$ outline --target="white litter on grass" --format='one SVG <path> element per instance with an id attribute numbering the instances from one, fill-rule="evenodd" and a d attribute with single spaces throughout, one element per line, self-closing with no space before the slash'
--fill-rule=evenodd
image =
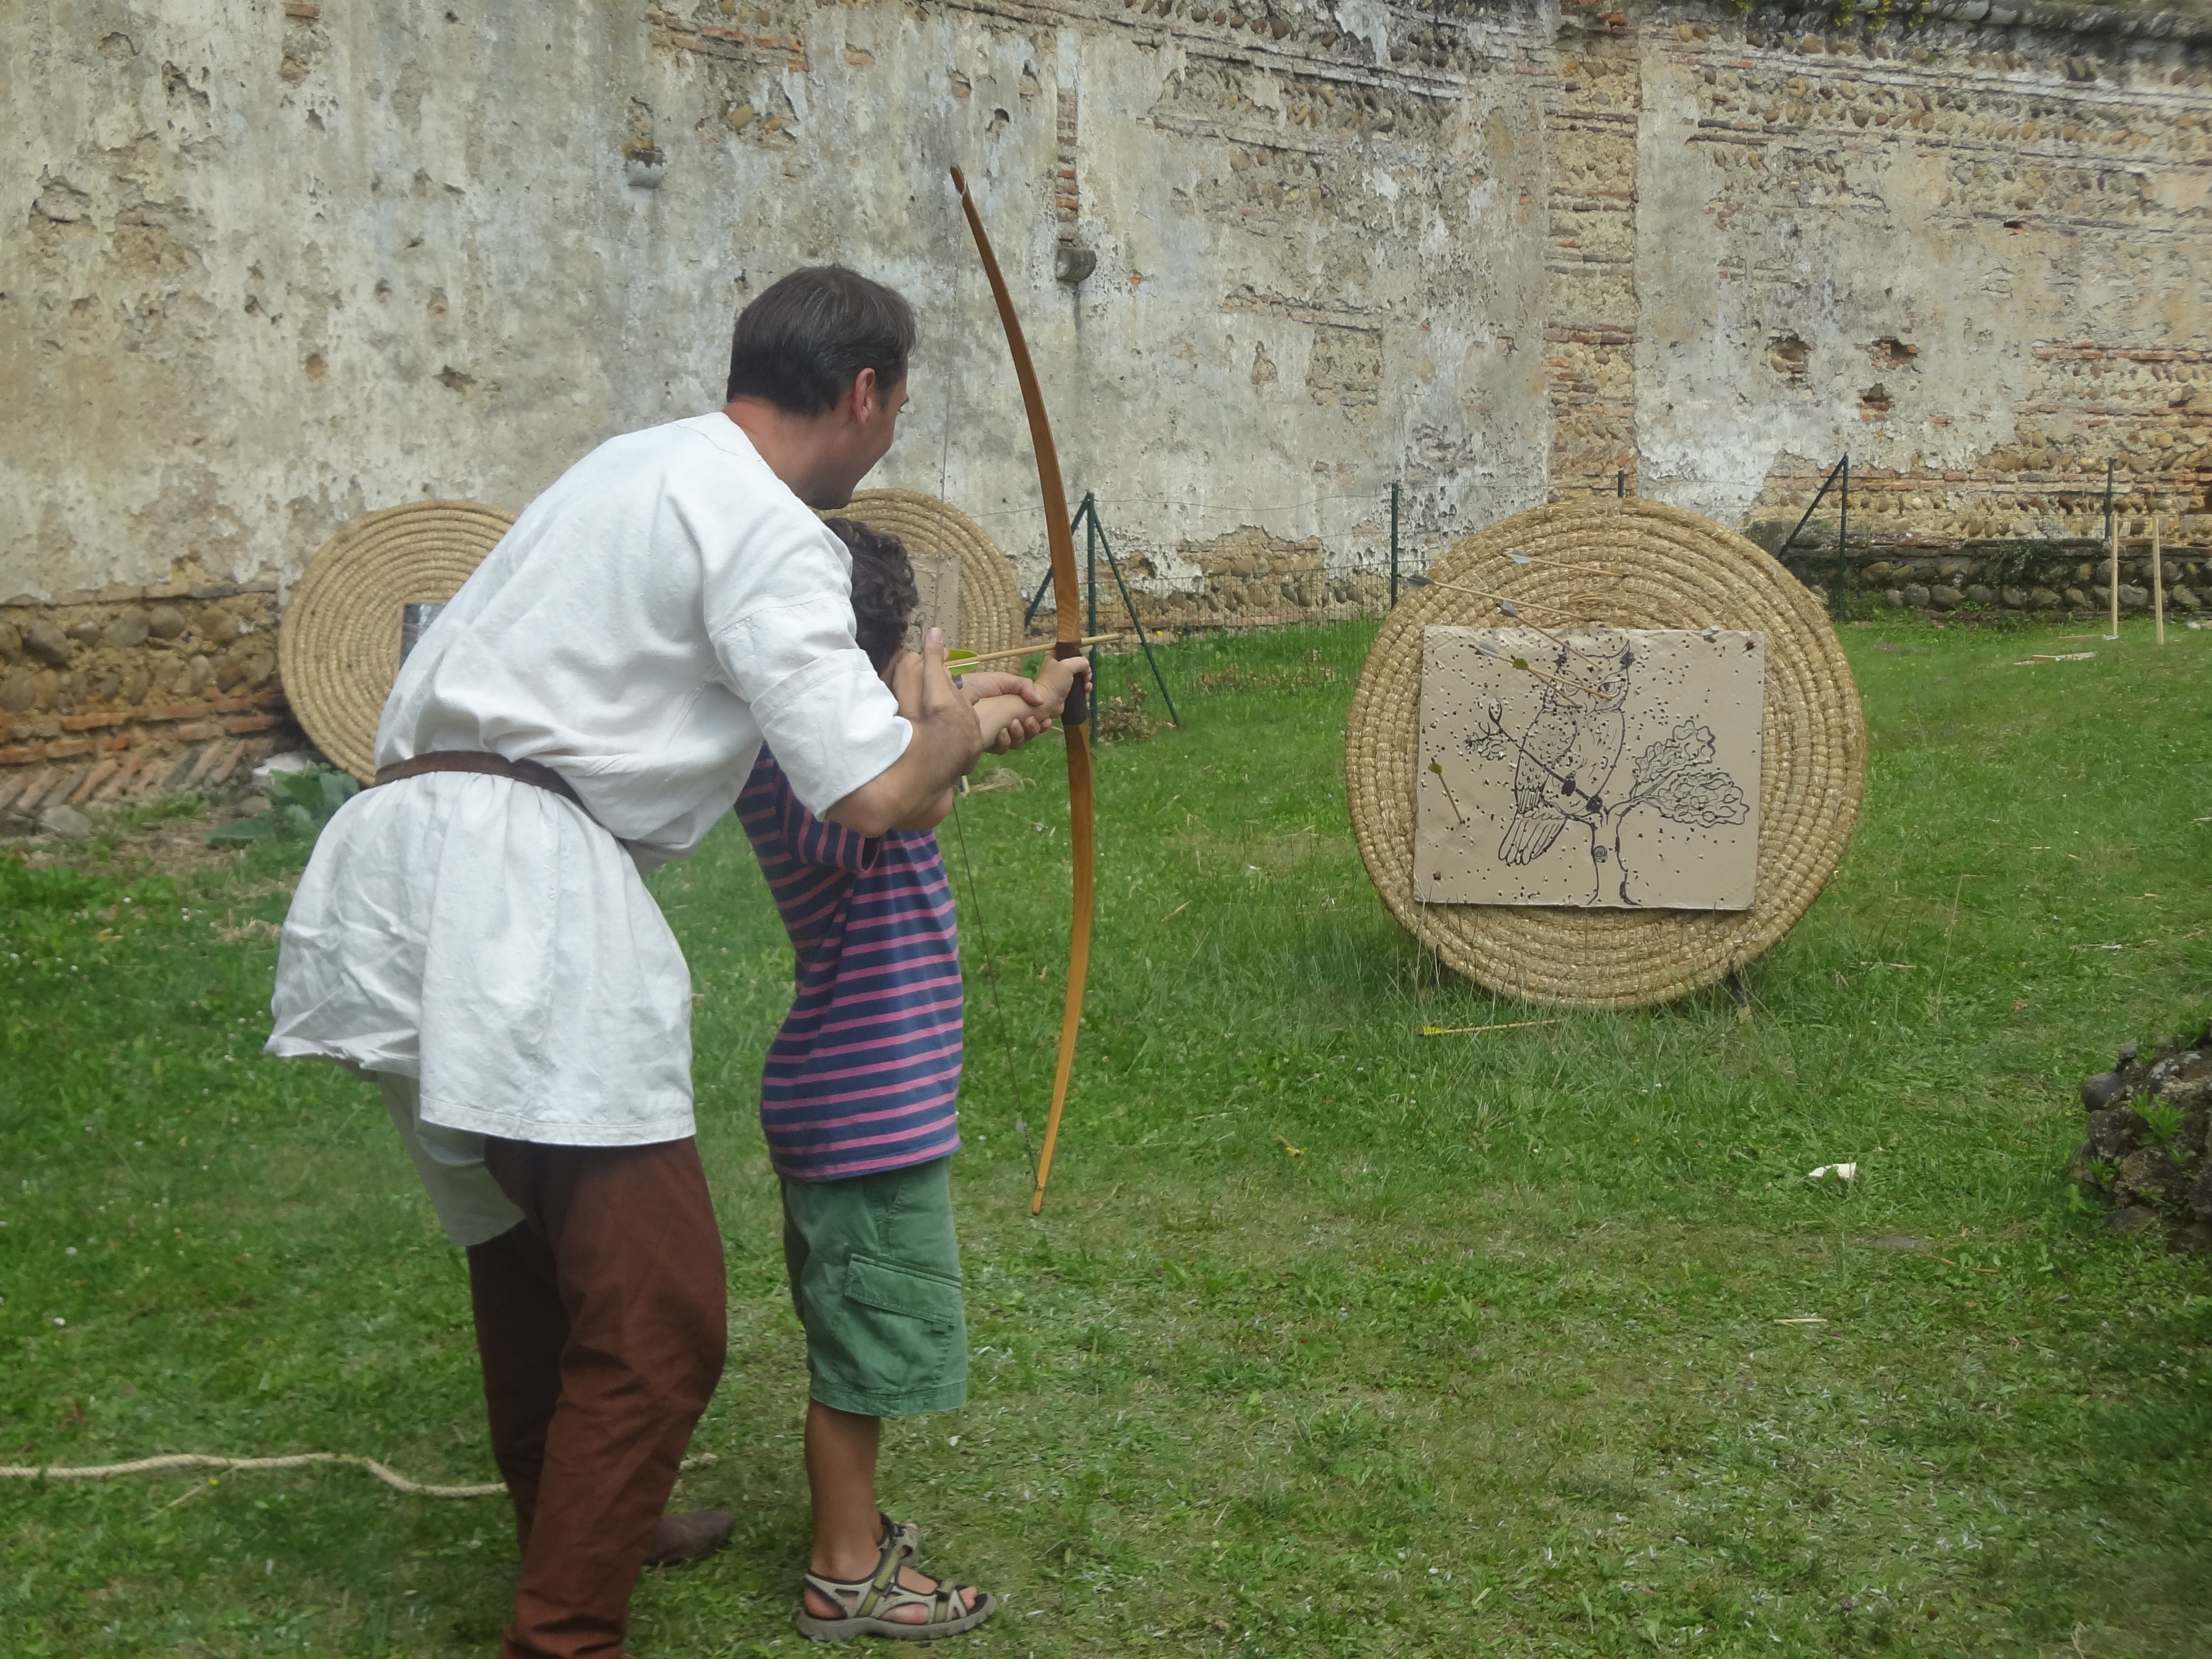
<path id="1" fill-rule="evenodd" d="M 1845 1182 L 1853 1182 L 1857 1179 L 1858 1165 L 1855 1163 L 1841 1163 L 1821 1165 L 1809 1171 L 1807 1179 L 1816 1181 L 1831 1176 Z"/>
<path id="2" fill-rule="evenodd" d="M 2031 665 L 2042 663 L 2081 661 L 2094 659 L 2097 653 L 2090 652 L 2087 653 L 2050 654 L 2035 654 L 2027 659 L 2016 661 L 2014 665 Z"/>
<path id="3" fill-rule="evenodd" d="M 252 769 L 252 779 L 258 783 L 266 783 L 274 775 L 307 771 L 316 763 L 316 757 L 311 751 L 289 751 L 270 756 Z"/>

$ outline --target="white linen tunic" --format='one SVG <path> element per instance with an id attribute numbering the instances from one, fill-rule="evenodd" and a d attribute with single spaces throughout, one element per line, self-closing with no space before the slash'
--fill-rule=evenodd
<path id="1" fill-rule="evenodd" d="M 639 871 L 690 853 L 734 802 L 765 737 L 808 808 L 819 812 L 882 773 L 904 751 L 912 731 L 854 638 L 849 553 L 762 460 L 740 428 L 718 412 L 612 439 L 578 463 L 532 503 L 412 649 L 387 702 L 377 738 L 379 767 L 435 750 L 478 750 L 550 765 L 574 785 L 592 817 L 550 790 L 485 774 L 430 774 L 361 793 L 322 833 L 283 929 L 268 1054 L 331 1058 L 419 1085 L 409 1103 L 423 1126 L 559 1145 L 642 1146 L 692 1134 L 689 970 Z"/>

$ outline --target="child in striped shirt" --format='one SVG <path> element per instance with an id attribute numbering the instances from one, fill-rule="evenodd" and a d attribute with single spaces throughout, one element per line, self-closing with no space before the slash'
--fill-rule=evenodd
<path id="1" fill-rule="evenodd" d="M 771 754 L 763 750 L 737 806 L 795 949 L 794 1004 L 769 1048 L 762 1085 L 762 1124 L 784 1197 L 786 1260 L 795 1306 L 806 1332 L 811 1384 L 805 1453 L 814 1509 L 814 1540 L 797 1627 L 821 1641 L 867 1634 L 930 1641 L 980 1626 L 998 1605 L 990 1593 L 932 1581 L 912 1570 L 920 1534 L 881 1515 L 873 1493 L 881 1417 L 951 1409 L 964 1404 L 967 1359 L 958 1256 L 950 1202 L 949 1157 L 958 1146 L 956 1103 L 961 1068 L 963 998 L 952 901 L 933 828 L 951 808 L 950 791 L 923 817 L 873 839 L 819 819 L 799 803 Z M 856 639 L 904 706 L 912 702 L 922 663 L 902 647 L 918 597 L 906 552 L 895 538 L 847 520 L 827 520 L 851 550 Z M 983 697 L 975 705 L 988 749 L 1016 721 L 1057 712 L 1084 661 L 1049 662 L 1038 678 L 1042 709 L 1016 694 Z"/>

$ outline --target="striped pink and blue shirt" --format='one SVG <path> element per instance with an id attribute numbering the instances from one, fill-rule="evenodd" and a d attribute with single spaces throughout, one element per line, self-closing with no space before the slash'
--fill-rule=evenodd
<path id="1" fill-rule="evenodd" d="M 963 994 L 952 897 L 933 832 L 896 831 L 872 839 L 817 818 L 799 802 L 773 757 L 764 747 L 736 806 L 796 951 L 794 1003 L 769 1049 L 762 1082 L 762 1121 L 773 1168 L 787 1179 L 823 1182 L 904 1168 L 946 1156 L 957 1149 L 957 1097 L 962 1067 Z"/>

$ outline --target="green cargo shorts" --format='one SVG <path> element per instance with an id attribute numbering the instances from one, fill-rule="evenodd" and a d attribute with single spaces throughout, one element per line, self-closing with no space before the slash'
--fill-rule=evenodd
<path id="1" fill-rule="evenodd" d="M 948 1158 L 896 1170 L 830 1182 L 782 1181 L 787 1267 L 795 1309 L 806 1333 L 812 1399 L 857 1415 L 897 1416 L 956 1408 L 965 1404 L 968 1357 L 957 1245 L 951 1216 Z"/>

